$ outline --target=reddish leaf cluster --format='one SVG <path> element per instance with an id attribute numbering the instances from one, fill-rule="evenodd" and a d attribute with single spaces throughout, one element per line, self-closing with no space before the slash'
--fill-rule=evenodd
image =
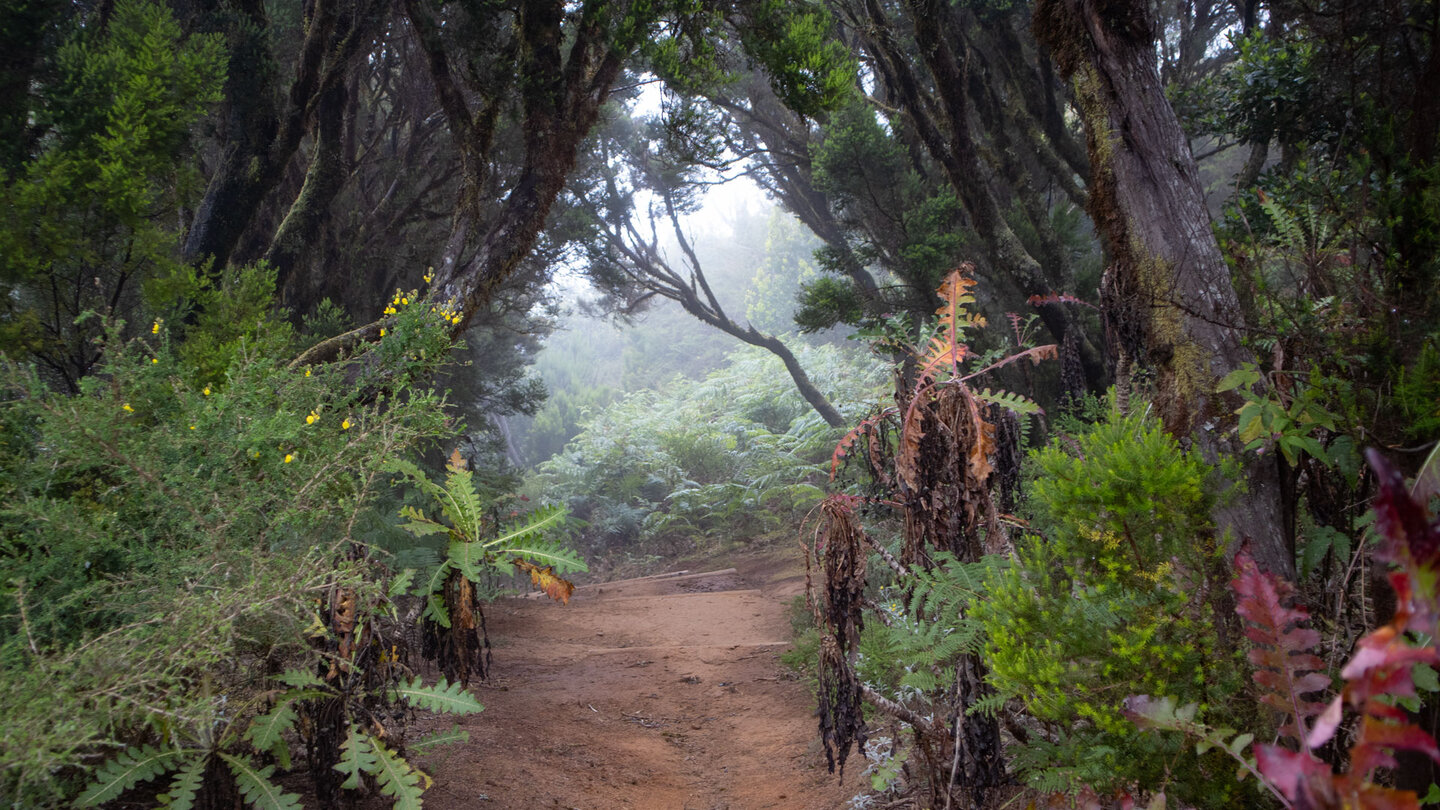
<path id="1" fill-rule="evenodd" d="M 1377 810 L 1419 810 L 1416 794 L 1376 785 L 1371 780 L 1377 769 L 1396 767 L 1395 751 L 1417 750 L 1440 762 L 1440 751 L 1431 735 L 1413 724 L 1392 699 L 1417 696 L 1411 670 L 1417 663 L 1440 663 L 1435 646 L 1417 647 L 1408 642 L 1405 632 L 1413 630 L 1432 640 L 1436 634 L 1436 567 L 1440 560 L 1440 526 L 1405 487 L 1403 476 L 1373 449 L 1367 455 L 1381 485 L 1374 503 L 1377 530 L 1383 537 L 1379 555 L 1401 566 L 1389 575 L 1398 600 L 1393 621 L 1365 636 L 1341 674 L 1347 682 L 1342 693 L 1326 708 L 1297 751 L 1271 745 L 1256 747 L 1258 770 L 1297 808 L 1373 808 Z M 1242 571 L 1235 589 L 1250 611 L 1241 613 L 1272 635 L 1272 651 L 1305 639 L 1286 627 L 1304 617 L 1303 611 L 1281 612 L 1254 609 L 1269 600 L 1262 585 Z M 1361 715 L 1347 773 L 1337 774 L 1308 751 L 1331 740 L 1340 723 L 1344 704 Z M 1270 688 L 1286 685 L 1272 659 L 1255 675 L 1257 683 Z M 1294 691 L 1305 684 L 1304 678 L 1292 681 L 1290 700 L 1300 707 L 1303 693 Z M 1251 597 L 1240 590 L 1243 579 Z M 1299 721 L 1289 728 L 1304 730 Z"/>
<path id="2" fill-rule="evenodd" d="M 1280 732 L 1303 746 L 1307 737 L 1306 722 L 1323 711 L 1325 704 L 1307 699 L 1302 696 L 1330 689 L 1330 679 L 1323 672 L 1325 663 L 1310 651 L 1320 640 L 1319 632 L 1301 625 L 1310 618 L 1304 608 L 1288 607 L 1284 604 L 1293 598 L 1294 589 L 1291 584 L 1260 570 L 1247 550 L 1243 549 L 1235 558 L 1237 575 L 1230 585 L 1237 597 L 1237 613 L 1248 622 L 1244 633 L 1254 645 L 1248 652 L 1249 659 L 1256 669 L 1252 678 L 1261 689 L 1260 700 L 1289 718 L 1280 728 Z"/>

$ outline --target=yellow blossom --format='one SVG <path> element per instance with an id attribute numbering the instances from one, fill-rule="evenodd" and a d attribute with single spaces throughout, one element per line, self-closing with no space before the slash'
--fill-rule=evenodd
<path id="1" fill-rule="evenodd" d="M 153 358 L 152 356 L 152 361 L 151 359 L 152 364 L 158 364 L 159 362 L 158 358 Z"/>
<path id="2" fill-rule="evenodd" d="M 312 375 L 312 371 L 310 367 L 306 367 L 304 376 L 308 378 Z"/>
<path id="3" fill-rule="evenodd" d="M 319 416 L 317 410 L 312 410 L 306 418 L 307 425 L 314 424 L 318 420 Z"/>
<path id="4" fill-rule="evenodd" d="M 196 430 L 197 426 L 192 424 L 193 425 L 189 425 L 189 429 L 192 430 Z"/>
<path id="5" fill-rule="evenodd" d="M 128 402 L 122 404 L 122 410 L 128 413 L 132 413 L 135 411 Z"/>
<path id="6" fill-rule="evenodd" d="M 211 395 L 211 388 L 207 384 L 203 390 L 203 395 L 207 397 Z"/>
<path id="7" fill-rule="evenodd" d="M 287 453 L 284 458 L 283 463 L 289 464 L 293 461 L 293 455 Z"/>
<path id="8" fill-rule="evenodd" d="M 342 430 L 348 430 L 352 425 L 351 421 L 347 418 L 342 421 L 341 426 Z"/>
<path id="9" fill-rule="evenodd" d="M 382 327 L 379 332 L 379 336 L 383 338 L 386 334 L 386 329 Z"/>
<path id="10" fill-rule="evenodd" d="M 152 325 L 152 334 L 159 334 L 161 322 L 158 318 Z"/>
<path id="11" fill-rule="evenodd" d="M 401 305 L 408 305 L 409 303 L 408 297 L 402 297 L 400 301 Z"/>

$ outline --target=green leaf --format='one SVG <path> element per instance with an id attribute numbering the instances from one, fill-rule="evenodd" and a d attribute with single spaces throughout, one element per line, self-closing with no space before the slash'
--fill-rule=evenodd
<path id="1" fill-rule="evenodd" d="M 311 687 L 323 687 L 327 684 L 311 671 L 290 669 L 276 676 L 276 680 L 289 686 L 298 688 Z"/>
<path id="2" fill-rule="evenodd" d="M 439 713 L 469 714 L 482 711 L 483 707 L 474 696 L 464 689 L 461 683 L 449 683 L 443 678 L 433 686 L 425 686 L 419 676 L 408 682 L 403 681 L 396 688 L 396 695 L 415 705 Z"/>
<path id="3" fill-rule="evenodd" d="M 303 810 L 299 795 L 286 793 L 270 779 L 276 766 L 270 765 L 258 770 L 250 760 L 221 752 L 219 756 L 226 762 L 246 803 L 258 810 Z"/>
<path id="4" fill-rule="evenodd" d="M 451 531 L 450 527 L 430 519 L 422 511 L 411 506 L 404 506 L 399 511 L 400 516 L 410 519 L 408 521 L 400 524 L 400 528 L 416 537 L 423 537 L 438 534 L 446 534 Z"/>
<path id="5" fill-rule="evenodd" d="M 156 797 L 160 805 L 171 810 L 191 810 L 194 806 L 195 799 L 201 786 L 207 758 L 200 756 L 192 760 L 179 770 L 166 793 Z"/>
<path id="6" fill-rule="evenodd" d="M 1216 389 L 1216 393 L 1229 391 L 1242 387 L 1248 388 L 1258 382 L 1261 376 L 1253 365 L 1247 363 L 1240 368 L 1229 373 L 1221 380 Z"/>
<path id="7" fill-rule="evenodd" d="M 447 549 L 447 561 L 466 578 L 473 582 L 479 580 L 482 575 L 482 570 L 487 561 L 487 552 L 484 544 L 454 537 L 450 542 Z"/>
<path id="8" fill-rule="evenodd" d="M 188 753 L 182 749 L 161 750 L 150 745 L 139 749 L 131 748 L 124 751 L 104 765 L 94 780 L 75 800 L 75 807 L 94 807 L 114 799 L 138 783 L 152 779 L 170 769 L 170 762 Z"/>
<path id="9" fill-rule="evenodd" d="M 280 761 L 280 766 L 288 770 L 290 763 L 289 750 L 283 736 L 298 718 L 292 703 L 287 702 L 275 708 L 272 712 L 254 717 L 244 735 L 258 751 L 274 753 Z"/>
<path id="10" fill-rule="evenodd" d="M 387 596 L 392 599 L 402 595 L 409 589 L 416 575 L 416 570 L 412 568 L 406 568 L 399 572 L 391 581 L 387 589 Z"/>
<path id="11" fill-rule="evenodd" d="M 1440 692 L 1440 678 L 1435 669 L 1425 663 L 1417 663 L 1412 669 L 1412 679 L 1416 687 L 1423 691 L 1431 693 Z"/>
<path id="12" fill-rule="evenodd" d="M 396 798 L 394 809 L 399 810 L 419 810 L 422 806 L 422 794 L 425 788 L 421 787 L 422 774 L 405 760 L 385 746 L 381 741 L 373 741 L 376 767 L 370 771 L 376 778 L 382 794 Z"/>
<path id="13" fill-rule="evenodd" d="M 355 723 L 348 725 L 345 739 L 341 746 L 341 759 L 333 768 L 347 776 L 340 786 L 344 789 L 359 789 L 361 785 L 361 773 L 374 773 L 378 766 L 370 736 L 362 731 Z"/>
<path id="14" fill-rule="evenodd" d="M 424 753 L 441 746 L 468 742 L 470 738 L 469 732 L 456 725 L 449 730 L 436 732 L 417 741 L 408 744 L 408 749 L 417 753 Z"/>
<path id="15" fill-rule="evenodd" d="M 1244 733 L 1234 738 L 1227 746 L 1230 751 L 1237 757 L 1241 756 L 1243 750 L 1254 740 L 1254 733 Z"/>

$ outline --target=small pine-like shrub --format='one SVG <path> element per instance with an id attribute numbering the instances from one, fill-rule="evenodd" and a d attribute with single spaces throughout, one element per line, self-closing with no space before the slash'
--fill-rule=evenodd
<path id="1" fill-rule="evenodd" d="M 1232 795 L 1209 784 L 1212 766 L 1223 767 L 1222 762 L 1196 758 L 1179 738 L 1139 734 L 1122 713 L 1126 694 L 1169 695 L 1211 717 L 1223 718 L 1239 688 L 1236 661 L 1218 643 L 1211 600 L 1212 574 L 1223 560 L 1209 518 L 1215 497 L 1210 466 L 1181 450 L 1153 418 L 1114 415 L 1077 438 L 1062 437 L 1033 455 L 1031 491 L 1035 532 L 1018 541 L 1015 563 L 990 575 L 973 615 L 984 631 L 989 680 L 1002 698 L 1018 700 L 1045 727 L 1015 755 L 1014 765 L 1034 786 L 1048 790 L 1152 788 L 1166 787 L 1167 794 L 1204 807 L 1228 806 Z"/>

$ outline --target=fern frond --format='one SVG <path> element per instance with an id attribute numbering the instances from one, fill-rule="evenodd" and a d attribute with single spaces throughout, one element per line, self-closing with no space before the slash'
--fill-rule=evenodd
<path id="1" fill-rule="evenodd" d="M 361 773 L 373 773 L 378 767 L 377 759 L 371 743 L 371 737 L 360 729 L 356 724 L 352 723 L 347 728 L 345 740 L 341 744 L 340 761 L 332 767 L 346 776 L 340 787 L 344 789 L 354 790 L 361 788 Z"/>
<path id="2" fill-rule="evenodd" d="M 543 536 L 562 527 L 568 514 L 567 510 L 562 505 L 553 505 L 538 509 L 521 522 L 502 528 L 494 538 L 485 541 L 484 546 L 499 551 L 515 552 L 515 547 L 531 539 Z"/>
<path id="3" fill-rule="evenodd" d="M 401 529 L 416 537 L 423 537 L 438 534 L 447 534 L 451 532 L 451 528 L 431 519 L 419 509 L 412 506 L 404 506 L 399 511 L 400 516 L 409 519 L 399 525 Z"/>
<path id="4" fill-rule="evenodd" d="M 449 565 L 473 582 L 480 579 L 484 568 L 491 558 L 484 544 L 460 537 L 453 537 L 447 547 L 446 559 Z"/>
<path id="5" fill-rule="evenodd" d="M 988 404 L 998 405 L 1019 415 L 1026 416 L 1045 413 L 1037 403 L 1022 395 L 1009 392 L 1000 391 L 992 392 L 988 387 L 978 392 L 972 392 L 975 398 Z"/>
<path id="6" fill-rule="evenodd" d="M 141 782 L 150 780 L 169 770 L 172 762 L 188 752 L 178 749 L 162 750 L 149 745 L 138 749 L 132 748 L 127 749 L 104 765 L 94 780 L 76 799 L 75 807 L 94 807 L 114 799 Z"/>
<path id="7" fill-rule="evenodd" d="M 274 678 L 282 683 L 295 688 L 326 687 L 326 682 L 312 672 L 296 669 L 289 669 Z"/>
<path id="8" fill-rule="evenodd" d="M 167 792 L 156 797 L 159 806 L 172 810 L 192 810 L 197 795 L 202 784 L 204 770 L 206 765 L 206 757 L 197 756 L 178 771 Z"/>
<path id="9" fill-rule="evenodd" d="M 369 772 L 376 777 L 381 793 L 394 798 L 396 810 L 419 810 L 422 806 L 422 773 L 393 751 L 376 739 L 373 744 L 375 759 L 375 769 Z"/>
<path id="10" fill-rule="evenodd" d="M 403 681 L 395 689 L 396 695 L 419 707 L 439 713 L 468 714 L 483 711 L 483 705 L 459 683 L 449 683 L 443 678 L 433 686 L 425 686 L 419 676 L 408 682 Z"/>
<path id="11" fill-rule="evenodd" d="M 297 719 L 297 715 L 291 702 L 285 702 L 267 714 L 259 715 L 253 718 L 243 737 L 250 741 L 257 751 L 273 753 L 279 759 L 281 767 L 288 769 L 290 761 L 289 750 L 283 736 L 285 731 L 291 728 Z"/>
<path id="12" fill-rule="evenodd" d="M 258 769 L 247 759 L 224 753 L 218 754 L 227 764 L 246 803 L 258 810 L 303 810 L 299 795 L 291 793 L 285 793 L 271 778 L 276 766 L 270 765 Z"/>
<path id="13" fill-rule="evenodd" d="M 416 569 L 412 568 L 404 568 L 392 578 L 386 589 L 387 597 L 393 599 L 406 593 L 412 585 L 417 573 Z"/>
<path id="14" fill-rule="evenodd" d="M 474 485 L 472 472 L 465 470 L 452 470 L 447 476 L 443 495 L 440 499 L 443 511 L 462 536 L 472 540 L 478 539 L 483 532 L 484 519 L 483 514 L 484 506 Z"/>
<path id="15" fill-rule="evenodd" d="M 435 748 L 446 745 L 466 743 L 470 738 L 469 732 L 457 726 L 452 726 L 449 730 L 436 732 L 421 739 L 407 745 L 408 749 L 414 752 L 423 753 Z"/>

